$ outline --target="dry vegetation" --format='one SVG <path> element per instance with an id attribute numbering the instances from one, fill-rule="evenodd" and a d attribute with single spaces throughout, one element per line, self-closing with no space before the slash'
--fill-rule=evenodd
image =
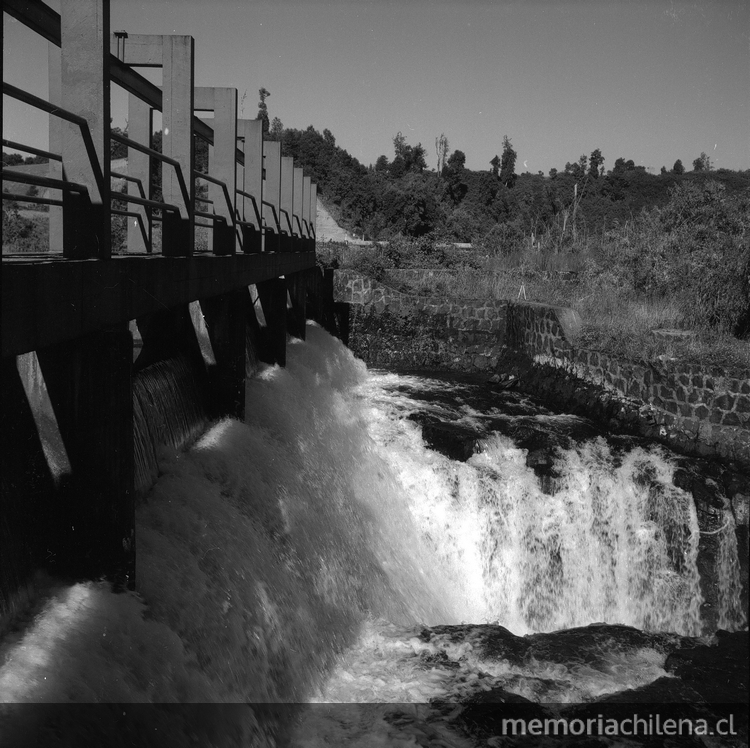
<path id="1" fill-rule="evenodd" d="M 634 359 L 654 359 L 660 356 L 728 368 L 750 369 L 750 207 L 739 198 L 727 196 L 719 184 L 676 189 L 668 206 L 598 234 L 580 232 L 566 253 L 555 252 L 556 241 L 538 241 L 513 247 L 467 251 L 437 246 L 424 239 L 413 243 L 396 242 L 376 247 L 324 246 L 318 250 L 322 260 L 338 266 L 357 268 L 408 292 L 464 298 L 519 299 L 568 306 L 580 312 L 584 325 L 575 344 Z M 388 274 L 400 268 L 428 268 L 437 271 L 407 285 Z M 679 330 L 683 333 L 660 335 L 659 330 Z"/>

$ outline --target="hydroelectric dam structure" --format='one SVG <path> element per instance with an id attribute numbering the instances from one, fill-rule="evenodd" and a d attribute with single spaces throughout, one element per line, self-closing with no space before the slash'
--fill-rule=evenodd
<path id="1" fill-rule="evenodd" d="M 134 506 L 138 494 L 149 488 L 148 455 L 155 447 L 152 437 L 133 438 L 144 412 L 158 406 L 134 396 L 141 375 L 168 359 L 183 361 L 183 375 L 199 391 L 209 417 L 245 416 L 245 379 L 255 350 L 266 362 L 284 365 L 287 335 L 304 338 L 306 316 L 331 326 L 331 307 L 323 299 L 333 283 L 315 268 L 315 226 L 317 187 L 291 157 L 282 156 L 280 142 L 264 141 L 261 121 L 239 118 L 237 88 L 194 86 L 194 39 L 190 36 L 110 33 L 108 0 L 62 0 L 60 15 L 38 0 L 8 0 L 2 10 L 49 41 L 49 101 L 4 82 L 3 94 L 28 106 L 34 116 L 49 117 L 50 151 L 3 139 L 3 145 L 50 159 L 47 176 L 3 167 L 4 200 L 42 203 L 49 208 L 49 249 L 38 253 L 2 255 L 3 504 L 0 513 L 0 621 L 7 622 L 33 593 L 34 574 L 49 565 L 74 578 L 107 578 L 120 588 L 134 589 L 136 550 Z M 110 127 L 110 92 L 113 85 L 128 92 L 127 137 Z M 68 465 L 56 475 L 39 433 L 47 429 Z M 34 369 L 45 391 L 41 417 L 22 367 Z M 110 155 L 113 142 L 127 147 L 127 173 L 114 174 Z M 139 67 L 162 68 L 162 86 L 156 86 L 136 71 Z M 127 221 L 127 241 L 113 247 L 112 223 Z M 162 149 L 153 148 L 154 112 L 161 112 Z M 207 170 L 196 170 L 197 142 L 208 146 Z M 200 331 L 210 339 L 210 354 L 201 349 Z M 161 170 L 160 195 L 151 175 Z M 126 191 L 116 191 L 114 178 L 126 183 Z M 200 119 L 196 112 L 213 112 L 213 119 Z M 18 185 L 36 188 L 19 195 Z"/>

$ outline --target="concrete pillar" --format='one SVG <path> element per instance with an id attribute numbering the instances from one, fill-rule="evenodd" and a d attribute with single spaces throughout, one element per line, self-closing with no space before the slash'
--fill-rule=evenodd
<path id="1" fill-rule="evenodd" d="M 227 415 L 243 420 L 245 415 L 245 375 L 247 324 L 249 297 L 247 287 L 229 293 L 201 300 L 201 306 L 206 322 L 212 347 L 216 358 L 216 366 L 211 377 L 211 384 L 220 415 Z"/>
<path id="2" fill-rule="evenodd" d="M 290 335 L 303 340 L 305 339 L 306 323 L 306 273 L 304 271 L 292 274 L 286 276 L 286 285 L 291 304 L 287 309 L 287 328 Z"/>
<path id="3" fill-rule="evenodd" d="M 294 174 L 293 199 L 293 208 L 292 212 L 293 220 L 293 230 L 296 237 L 294 243 L 294 251 L 304 251 L 304 235 L 302 223 L 302 213 L 304 181 L 304 175 L 302 167 L 294 167 Z"/>
<path id="4" fill-rule="evenodd" d="M 247 253 L 261 252 L 263 248 L 262 216 L 263 208 L 262 204 L 263 196 L 263 155 L 262 124 L 261 120 L 239 120 L 238 125 L 238 135 L 241 147 L 244 153 L 244 168 L 242 172 L 242 182 L 239 186 L 243 191 L 253 196 L 255 201 L 243 196 L 238 196 L 238 204 L 243 221 L 250 222 L 252 226 L 243 226 L 243 251 Z"/>
<path id="5" fill-rule="evenodd" d="M 292 157 L 282 157 L 281 162 L 281 221 L 282 251 L 291 251 L 293 242 L 292 236 L 293 232 L 293 202 L 294 180 L 294 163 Z"/>
<path id="6" fill-rule="evenodd" d="M 264 248 L 266 252 L 279 251 L 279 235 L 280 225 L 276 222 L 281 220 L 279 214 L 281 194 L 281 154 L 280 143 L 275 141 L 263 141 L 263 164 L 264 171 L 263 194 Z"/>
<path id="7" fill-rule="evenodd" d="M 209 181 L 209 197 L 213 202 L 213 209 L 216 214 L 224 217 L 226 223 L 214 222 L 213 253 L 223 255 L 235 254 L 237 242 L 235 227 L 235 187 L 237 178 L 236 165 L 237 125 L 237 90 L 233 88 L 199 87 L 194 92 L 194 108 L 199 111 L 213 111 L 214 144 L 210 152 L 208 173 L 212 177 L 226 183 L 227 193 L 219 186 Z"/>
<path id="8" fill-rule="evenodd" d="M 109 4 L 108 0 L 61 0 L 61 98 L 64 108 L 87 119 L 91 139 L 82 136 L 80 127 L 66 121 L 61 123 L 61 150 L 66 180 L 85 185 L 88 189 L 88 199 L 83 199 L 75 193 L 65 193 L 64 255 L 71 258 L 110 257 L 110 157 Z"/>
<path id="9" fill-rule="evenodd" d="M 276 278 L 256 284 L 264 316 L 266 321 L 265 334 L 267 341 L 267 348 L 270 352 L 275 362 L 281 366 L 285 366 L 286 360 L 287 312 L 287 291 L 286 284 L 283 278 Z"/>
<path id="10" fill-rule="evenodd" d="M 62 106 L 61 95 L 61 52 L 60 47 L 49 41 L 48 51 L 49 100 L 51 104 Z M 49 209 L 49 246 L 50 252 L 63 253 L 63 207 L 51 205 Z M 62 154 L 62 121 L 57 115 L 49 115 L 49 151 L 58 154 Z M 62 162 L 56 160 L 50 160 L 49 164 L 48 177 L 62 180 L 63 172 Z"/>
<path id="11" fill-rule="evenodd" d="M 0 631 L 5 631 L 7 623 L 27 605 L 34 573 L 45 565 L 57 566 L 60 561 L 60 549 L 56 544 L 57 537 L 53 534 L 54 488 L 53 478 L 46 461 L 39 435 L 14 356 L 2 360 L 0 395 L 2 406 L 3 427 L 0 433 L 0 475 L 3 490 L 0 494 Z"/>
<path id="12" fill-rule="evenodd" d="M 70 545 L 68 553 L 72 573 L 95 578 L 104 575 L 119 585 L 132 589 L 135 581 L 135 538 L 133 477 L 134 465 L 132 386 L 131 378 L 133 343 L 128 323 L 123 322 L 65 343 L 38 350 L 37 354 L 72 471 L 72 490 L 61 508 L 66 529 L 70 528 Z"/>
<path id="13" fill-rule="evenodd" d="M 162 168 L 162 190 L 164 202 L 176 205 L 180 210 L 180 218 L 165 221 L 163 228 L 170 236 L 169 241 L 163 243 L 163 253 L 172 256 L 192 255 L 194 248 L 194 237 L 192 215 L 195 195 L 194 162 L 193 108 L 194 98 L 194 39 L 190 36 L 168 35 L 162 37 L 163 98 L 162 103 L 162 153 L 180 164 L 188 195 L 186 203 L 174 166 L 164 164 Z"/>
<path id="14" fill-rule="evenodd" d="M 140 222 L 132 216 L 128 217 L 128 227 L 127 242 L 128 252 L 137 253 L 151 252 L 152 225 L 150 208 L 130 202 L 128 209 L 140 215 Z M 128 103 L 128 135 L 130 139 L 149 147 L 153 128 L 152 108 L 133 94 L 129 94 Z M 150 156 L 129 147 L 128 152 L 128 176 L 140 179 L 143 187 L 144 195 L 142 195 L 137 184 L 128 181 L 128 193 L 137 197 L 151 198 L 150 171 Z M 146 242 L 142 232 L 145 228 Z"/>

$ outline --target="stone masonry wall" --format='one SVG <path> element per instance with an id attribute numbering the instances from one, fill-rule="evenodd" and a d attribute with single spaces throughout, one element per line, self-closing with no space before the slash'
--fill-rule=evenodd
<path id="1" fill-rule="evenodd" d="M 506 302 L 413 296 L 399 292 L 354 271 L 336 271 L 335 298 L 352 304 L 352 348 L 372 365 L 457 370 L 469 372 L 495 372 L 502 375 L 509 350 L 521 351 L 536 365 L 556 376 L 588 383 L 615 399 L 630 421 L 639 419 L 641 433 L 659 438 L 688 453 L 718 457 L 737 462 L 744 470 L 750 469 L 750 370 L 727 371 L 671 361 L 634 361 L 619 359 L 598 351 L 575 348 L 570 342 L 581 323 L 574 310 L 528 302 Z"/>
<path id="2" fill-rule="evenodd" d="M 399 292 L 355 271 L 340 270 L 335 272 L 334 289 L 336 301 L 352 304 L 349 317 L 349 344 L 354 353 L 373 366 L 397 367 L 403 369 L 438 369 L 471 372 L 491 372 L 496 368 L 504 348 L 507 304 L 497 301 L 476 301 L 414 296 Z"/>

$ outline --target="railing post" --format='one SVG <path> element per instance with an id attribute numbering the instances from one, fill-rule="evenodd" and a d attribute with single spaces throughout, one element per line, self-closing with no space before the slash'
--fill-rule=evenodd
<path id="1" fill-rule="evenodd" d="M 134 94 L 129 94 L 128 105 L 128 138 L 150 148 L 153 125 L 152 108 Z M 129 252 L 141 253 L 152 252 L 152 231 L 151 208 L 130 203 L 129 209 L 138 213 L 146 234 L 146 241 L 144 241 L 143 233 L 138 220 L 132 217 L 128 217 L 127 247 Z M 141 180 L 146 199 L 151 199 L 150 156 L 133 148 L 128 148 L 128 175 Z M 128 181 L 128 191 L 130 195 L 141 196 L 138 184 Z"/>
<path id="2" fill-rule="evenodd" d="M 191 36 L 165 35 L 162 39 L 163 96 L 162 103 L 162 153 L 178 162 L 181 169 L 188 195 L 187 205 L 175 169 L 165 164 L 162 168 L 162 191 L 165 202 L 180 207 L 180 216 L 178 220 L 165 222 L 173 235 L 163 247 L 163 254 L 174 256 L 188 256 L 194 253 L 193 208 L 195 195 L 195 183 L 193 178 L 194 160 L 193 106 L 194 102 L 194 41 Z"/>
<path id="3" fill-rule="evenodd" d="M 263 141 L 263 161 L 264 167 L 263 197 L 264 243 L 266 252 L 280 251 L 280 243 L 279 228 L 276 221 L 280 219 L 279 211 L 280 207 L 281 181 L 281 156 L 280 143 L 275 141 Z"/>
<path id="4" fill-rule="evenodd" d="M 209 196 L 213 203 L 214 212 L 224 217 L 227 224 L 214 222 L 213 250 L 215 254 L 225 255 L 236 254 L 235 211 L 236 157 L 237 127 L 237 90 L 233 88 L 200 87 L 195 89 L 195 109 L 199 111 L 213 111 L 214 144 L 209 159 L 208 175 L 225 183 L 229 197 L 229 205 L 222 187 L 213 183 L 209 183 Z"/>
<path id="5" fill-rule="evenodd" d="M 109 68 L 110 47 L 109 28 L 109 0 L 61 0 L 61 99 L 67 109 L 87 119 L 93 143 L 82 136 L 80 127 L 64 121 L 61 128 L 61 147 L 64 175 L 67 180 L 85 185 L 88 189 L 88 200 L 71 193 L 65 195 L 64 255 L 71 258 L 110 257 L 111 224 L 110 215 L 110 91 Z"/>
<path id="6" fill-rule="evenodd" d="M 293 231 L 292 219 L 293 209 L 294 169 L 293 157 L 282 157 L 281 162 L 281 207 L 282 211 L 281 218 L 281 224 L 282 234 L 281 239 L 282 245 L 281 250 L 287 252 L 292 250 L 293 239 L 292 235 Z"/>
<path id="7" fill-rule="evenodd" d="M 255 206 L 250 199 L 243 196 L 238 198 L 238 203 L 243 221 L 253 224 L 252 227 L 242 226 L 243 248 L 244 253 L 252 253 L 261 252 L 263 248 L 262 216 L 263 206 L 263 157 L 262 120 L 238 120 L 238 137 L 241 141 L 241 147 L 244 153 L 244 167 L 241 180 L 238 180 L 240 188 L 255 198 Z M 256 207 L 261 216 L 260 221 L 256 212 Z"/>

